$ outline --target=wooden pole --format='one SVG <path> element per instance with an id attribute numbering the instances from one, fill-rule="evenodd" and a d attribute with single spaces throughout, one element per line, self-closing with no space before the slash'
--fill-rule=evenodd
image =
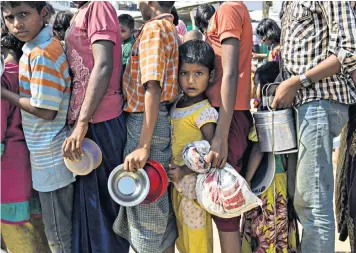
<path id="1" fill-rule="evenodd" d="M 195 30 L 196 29 L 195 22 L 194 13 L 193 9 L 190 9 L 189 11 L 192 24 L 192 30 Z"/>

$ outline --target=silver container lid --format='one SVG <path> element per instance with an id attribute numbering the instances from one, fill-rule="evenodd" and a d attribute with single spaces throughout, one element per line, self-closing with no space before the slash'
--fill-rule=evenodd
<path id="1" fill-rule="evenodd" d="M 109 193 L 113 200 L 117 203 L 123 206 L 135 206 L 139 204 L 144 201 L 148 194 L 150 189 L 150 182 L 147 173 L 142 169 L 140 169 L 136 172 L 128 172 L 124 170 L 123 164 L 116 167 L 111 173 L 108 180 L 108 187 Z"/>
<path id="2" fill-rule="evenodd" d="M 273 111 L 266 110 L 262 111 L 257 111 L 253 113 L 253 116 L 256 117 L 260 118 L 261 117 L 272 117 L 272 112 L 274 115 L 275 116 L 280 116 L 289 115 L 293 113 L 292 109 L 288 108 L 288 109 L 277 110 Z"/>

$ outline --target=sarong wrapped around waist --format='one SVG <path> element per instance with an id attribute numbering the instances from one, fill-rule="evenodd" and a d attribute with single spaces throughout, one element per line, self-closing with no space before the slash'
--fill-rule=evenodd
<path id="1" fill-rule="evenodd" d="M 162 164 L 164 168 L 168 169 L 169 162 L 171 158 L 172 154 L 171 147 L 171 128 L 169 118 L 168 119 L 169 113 L 165 104 L 160 104 L 159 113 L 156 125 L 154 131 L 151 144 L 151 149 L 150 158 Z M 127 115 L 127 141 L 124 154 L 125 158 L 129 154 L 136 149 L 138 143 L 140 138 L 144 115 L 143 113 L 131 113 Z"/>
<path id="2" fill-rule="evenodd" d="M 113 225 L 113 231 L 128 240 L 135 251 L 142 253 L 158 253 L 162 252 L 175 243 L 177 236 L 176 223 L 168 191 L 166 191 L 164 195 L 154 203 L 145 205 L 143 204 L 132 207 L 121 207 L 119 214 Z M 161 104 L 158 117 L 151 144 L 150 154 L 149 158 L 161 163 L 167 171 L 172 154 L 171 147 L 171 131 L 168 111 L 165 104 Z M 129 113 L 127 116 L 127 141 L 125 149 L 125 156 L 135 150 L 139 141 L 144 117 L 144 113 Z"/>

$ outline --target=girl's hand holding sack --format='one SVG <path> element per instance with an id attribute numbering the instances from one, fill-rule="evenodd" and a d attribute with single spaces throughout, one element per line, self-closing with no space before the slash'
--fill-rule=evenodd
<path id="1" fill-rule="evenodd" d="M 262 206 L 262 201 L 254 194 L 252 193 L 248 184 L 245 180 L 231 165 L 227 164 L 222 169 L 210 168 L 206 168 L 205 157 L 209 152 L 210 148 L 210 144 L 206 141 L 197 141 L 186 146 L 183 152 L 183 157 L 186 165 L 192 170 L 198 173 L 195 191 L 196 189 L 197 200 L 202 207 L 210 213 L 222 218 L 228 218 L 241 216 L 244 213 L 258 206 Z"/>

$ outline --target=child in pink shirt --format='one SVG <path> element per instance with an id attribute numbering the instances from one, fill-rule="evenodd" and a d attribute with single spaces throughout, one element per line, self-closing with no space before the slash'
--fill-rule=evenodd
<path id="1" fill-rule="evenodd" d="M 35 253 L 40 252 L 50 252 L 44 232 L 41 213 L 41 208 L 38 196 L 32 189 L 30 158 L 21 124 L 21 116 L 20 109 L 6 100 L 1 98 L 1 142 L 2 146 L 1 159 L 1 228 L 2 236 L 7 247 L 12 253 L 21 252 Z M 1 63 L 2 72 L 1 79 L 1 86 L 15 93 L 19 93 L 19 79 L 18 81 L 19 68 L 18 61 L 22 54 L 22 49 L 23 44 L 13 36 L 8 34 L 2 34 L 1 47 L 4 58 L 5 64 Z"/>

